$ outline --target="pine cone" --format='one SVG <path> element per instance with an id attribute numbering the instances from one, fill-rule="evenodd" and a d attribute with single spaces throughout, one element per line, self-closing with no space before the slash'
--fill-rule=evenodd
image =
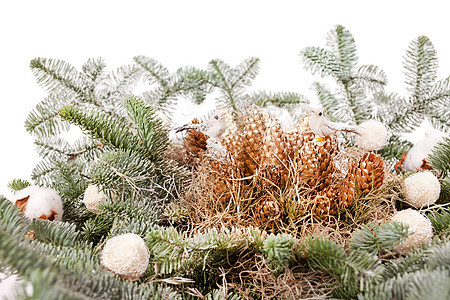
<path id="1" fill-rule="evenodd" d="M 208 136 L 199 131 L 191 130 L 189 130 L 184 138 L 184 146 L 186 150 L 186 152 L 189 158 L 193 160 L 197 160 L 200 158 L 201 154 L 207 150 L 207 146 L 206 148 Z M 201 122 L 197 119 L 193 119 L 191 123 L 194 124 L 200 124 Z"/>
<path id="2" fill-rule="evenodd" d="M 352 170 L 346 176 L 343 181 L 339 184 L 339 192 L 337 196 L 338 200 L 338 205 L 342 207 L 349 207 L 352 203 L 355 197 L 355 175 Z"/>
<path id="3" fill-rule="evenodd" d="M 239 115 L 236 121 L 236 128 L 228 133 L 225 134 L 221 141 L 233 157 L 238 167 L 243 173 L 244 177 L 253 175 L 258 167 L 258 164 L 260 160 L 261 150 L 263 143 L 263 138 L 267 128 L 265 124 L 267 116 L 265 113 L 255 108 L 248 113 Z"/>
<path id="4" fill-rule="evenodd" d="M 356 166 L 355 178 L 358 190 L 362 194 L 367 194 L 380 188 L 383 183 L 385 174 L 384 164 L 382 158 L 378 155 L 371 153 L 366 153 L 361 159 L 357 167 Z"/>
<path id="5" fill-rule="evenodd" d="M 339 186 L 340 190 L 338 195 L 339 205 L 345 207 L 349 207 L 356 196 L 356 190 L 359 195 L 365 195 L 380 188 L 384 180 L 384 164 L 381 157 L 372 153 L 365 153 L 359 162 L 352 167 Z"/>
<path id="6" fill-rule="evenodd" d="M 280 124 L 277 120 L 269 118 L 266 123 L 267 127 L 263 141 L 263 147 L 261 150 L 259 166 L 260 166 L 260 175 L 263 188 L 266 188 L 272 185 L 275 185 L 281 187 L 285 184 L 288 173 L 288 168 L 289 162 L 285 150 L 285 143 L 283 139 L 283 131 Z"/>
<path id="7" fill-rule="evenodd" d="M 255 209 L 254 213 L 254 217 L 255 223 L 259 226 L 265 225 L 269 222 L 279 219 L 281 215 L 281 210 L 277 200 L 267 195 L 262 197 L 259 202 Z"/>
<path id="8" fill-rule="evenodd" d="M 305 116 L 302 121 L 304 128 L 302 132 L 303 140 L 303 144 L 299 152 L 301 165 L 300 169 L 301 177 L 307 185 L 318 190 L 322 190 L 331 184 L 332 174 L 334 170 L 333 158 L 337 154 L 338 148 L 338 144 L 336 135 L 333 135 L 326 139 L 324 144 L 320 146 L 314 143 L 315 136 L 311 131 L 308 124 L 309 116 Z"/>
<path id="9" fill-rule="evenodd" d="M 314 199 L 313 206 L 313 214 L 317 217 L 323 219 L 327 219 L 331 215 L 336 215 L 338 211 L 337 200 L 336 202 L 337 196 L 337 190 L 335 186 L 328 186 L 328 187 L 318 192 Z"/>

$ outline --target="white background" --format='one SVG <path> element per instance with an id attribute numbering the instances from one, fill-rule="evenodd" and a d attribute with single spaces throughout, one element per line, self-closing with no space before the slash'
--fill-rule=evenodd
<path id="1" fill-rule="evenodd" d="M 450 75 L 450 51 L 448 11 L 443 1 L 369 1 L 333 1 L 132 1 L 2 1 L 0 5 L 1 54 L 0 59 L 0 126 L 1 130 L 0 181 L 0 194 L 10 197 L 6 184 L 14 178 L 28 179 L 38 160 L 33 143 L 33 139 L 24 129 L 24 122 L 29 112 L 45 95 L 45 91 L 38 86 L 29 68 L 30 59 L 42 57 L 63 59 L 79 69 L 88 58 L 104 57 L 110 70 L 132 62 L 132 56 L 143 55 L 154 58 L 174 72 L 178 67 L 190 65 L 205 68 L 211 59 L 219 58 L 233 65 L 250 56 L 261 58 L 260 74 L 256 79 L 252 88 L 276 91 L 294 91 L 304 94 L 314 101 L 316 97 L 310 85 L 321 77 L 315 77 L 303 69 L 299 55 L 300 50 L 308 46 L 324 46 L 326 34 L 337 24 L 343 25 L 351 31 L 356 40 L 361 64 L 374 64 L 383 68 L 389 77 L 388 90 L 405 94 L 402 60 L 409 42 L 420 35 L 427 35 L 435 45 L 440 63 L 439 78 Z M 183 116 L 192 117 L 195 109 L 192 105 L 183 109 Z"/>
<path id="2" fill-rule="evenodd" d="M 154 58 L 174 72 L 178 67 L 190 65 L 205 68 L 211 59 L 219 58 L 233 65 L 250 56 L 255 56 L 261 59 L 260 73 L 252 88 L 276 91 L 294 91 L 304 94 L 314 101 L 315 96 L 310 88 L 314 80 L 321 80 L 304 70 L 298 55 L 301 49 L 308 46 L 323 46 L 327 32 L 337 24 L 343 25 L 351 31 L 356 40 L 361 64 L 374 64 L 383 67 L 389 78 L 388 90 L 404 94 L 402 58 L 410 41 L 421 35 L 426 35 L 432 40 L 438 53 L 440 65 L 439 78 L 450 75 L 450 49 L 448 9 L 443 1 L 234 1 L 91 1 L 11 1 L 0 1 L 0 126 L 1 130 L 0 181 L 0 194 L 10 197 L 6 184 L 14 178 L 28 179 L 38 160 L 33 144 L 33 139 L 24 129 L 24 122 L 30 110 L 45 96 L 45 92 L 37 85 L 29 67 L 30 60 L 36 57 L 42 57 L 63 59 L 79 69 L 88 58 L 104 57 L 110 69 L 132 63 L 132 56 L 144 55 Z M 191 118 L 201 109 L 187 105 L 180 116 Z M 7 291 L 3 280 L 2 292 Z M 413 140 L 421 139 L 416 135 Z"/>

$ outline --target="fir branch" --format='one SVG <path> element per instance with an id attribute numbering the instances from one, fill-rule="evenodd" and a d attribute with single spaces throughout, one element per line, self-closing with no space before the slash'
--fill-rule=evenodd
<path id="1" fill-rule="evenodd" d="M 12 191 L 18 191 L 23 189 L 29 186 L 31 186 L 31 183 L 26 180 L 20 179 L 13 179 L 12 181 L 7 184 L 8 188 Z"/>
<path id="2" fill-rule="evenodd" d="M 356 69 L 356 73 L 352 74 L 352 78 L 358 81 L 363 86 L 371 90 L 382 90 L 383 86 L 387 85 L 387 77 L 383 70 L 377 66 L 373 65 L 362 65 Z"/>
<path id="3" fill-rule="evenodd" d="M 110 82 L 109 81 L 109 86 L 105 101 L 110 98 L 114 98 L 120 100 L 123 96 L 132 91 L 128 88 L 136 84 L 141 74 L 141 70 L 136 66 L 132 65 L 130 66 L 122 66 L 117 69 L 113 72 L 109 74 L 108 78 Z"/>
<path id="4" fill-rule="evenodd" d="M 262 253 L 267 257 L 269 264 L 272 268 L 278 272 L 283 271 L 291 258 L 291 251 L 293 250 L 293 246 L 297 244 L 297 239 L 288 234 L 280 234 L 276 235 L 270 234 L 264 241 L 262 249 Z"/>
<path id="5" fill-rule="evenodd" d="M 447 269 L 441 268 L 433 271 L 425 270 L 421 270 L 414 272 L 401 275 L 379 284 L 373 285 L 371 289 L 365 291 L 365 293 L 358 296 L 358 299 L 429 299 L 447 299 L 450 293 L 450 277 Z"/>
<path id="6" fill-rule="evenodd" d="M 335 55 L 338 56 L 340 63 L 344 68 L 346 74 L 348 77 L 350 71 L 354 65 L 358 62 L 358 58 L 357 53 L 355 42 L 353 35 L 344 26 L 340 25 L 336 25 L 334 29 L 329 32 L 327 40 L 327 44 L 332 50 Z"/>
<path id="7" fill-rule="evenodd" d="M 168 140 L 168 135 L 163 126 L 162 121 L 157 118 L 151 107 L 144 103 L 141 99 L 131 96 L 126 98 L 124 102 L 125 107 L 137 130 L 137 134 L 146 151 L 146 156 L 153 161 L 158 161 L 161 157 L 161 153 L 167 148 Z"/>
<path id="8" fill-rule="evenodd" d="M 431 86 L 436 79 L 437 69 L 438 65 L 437 58 L 437 54 L 431 41 L 425 36 L 420 36 L 411 42 L 406 53 L 404 64 L 406 79 L 407 89 L 412 96 L 412 105 L 417 105 L 421 101 L 429 94 Z"/>
<path id="9" fill-rule="evenodd" d="M 335 121 L 346 122 L 350 122 L 354 120 L 351 116 L 351 109 L 347 106 L 343 100 L 336 95 L 331 92 L 327 87 L 322 84 L 315 82 L 313 85 L 315 89 L 320 102 L 329 114 L 330 120 Z"/>
<path id="10" fill-rule="evenodd" d="M 250 85 L 252 80 L 257 76 L 259 67 L 259 59 L 255 58 L 250 58 L 245 60 L 236 67 L 232 68 L 227 64 L 221 60 L 212 60 L 209 64 L 209 68 L 211 74 L 207 82 L 212 85 L 219 88 L 223 94 L 224 100 L 226 105 L 231 107 L 235 110 L 237 110 L 240 97 L 245 87 Z"/>
<path id="11" fill-rule="evenodd" d="M 111 145 L 118 149 L 126 150 L 133 149 L 136 151 L 144 153 L 147 152 L 143 148 L 138 138 L 131 133 L 127 120 L 118 116 L 112 116 L 92 111 L 90 112 L 84 112 L 82 109 L 75 106 L 65 106 L 59 113 L 62 118 L 82 128 L 86 133 L 94 138 Z"/>
<path id="12" fill-rule="evenodd" d="M 383 223 L 381 224 L 371 223 L 364 225 L 358 230 L 354 232 L 350 242 L 350 244 L 353 250 L 362 254 L 367 253 L 377 255 L 381 252 L 388 253 L 409 234 L 406 226 L 400 223 L 390 222 L 392 223 Z"/>
<path id="13" fill-rule="evenodd" d="M 30 221 L 24 218 L 17 208 L 7 199 L 4 196 L 0 195 L 0 226 L 1 230 L 6 232 L 14 236 L 23 238 L 28 231 L 30 225 Z"/>
<path id="14" fill-rule="evenodd" d="M 137 56 L 133 58 L 133 59 L 137 64 L 143 71 L 144 77 L 150 84 L 157 83 L 163 87 L 169 87 L 169 82 L 170 72 L 158 62 L 154 59 L 143 56 Z"/>
<path id="15" fill-rule="evenodd" d="M 94 83 L 102 80 L 106 71 L 106 66 L 107 68 L 105 61 L 101 58 L 94 59 L 90 58 L 87 62 L 83 64 L 82 68 L 82 72 L 87 76 L 85 77 L 89 79 L 89 81 Z"/>
<path id="16" fill-rule="evenodd" d="M 437 144 L 432 150 L 431 154 L 428 156 L 427 161 L 433 168 L 444 173 L 444 175 L 448 175 L 450 172 L 450 137 L 445 137 L 442 141 Z"/>
<path id="17" fill-rule="evenodd" d="M 201 103 L 206 99 L 206 95 L 212 91 L 213 87 L 211 84 L 209 84 L 207 79 L 209 75 L 207 71 L 198 69 L 194 67 L 184 67 L 179 69 L 172 77 L 174 82 L 174 89 L 176 93 L 187 97 L 197 104 Z"/>
<path id="18" fill-rule="evenodd" d="M 443 209 L 434 209 L 428 212 L 427 211 L 427 216 L 430 220 L 436 235 L 447 237 L 450 236 L 450 209 L 446 208 L 441 208 Z"/>
<path id="19" fill-rule="evenodd" d="M 413 145 L 412 143 L 399 137 L 400 136 L 392 135 L 387 142 L 385 147 L 384 147 L 380 150 L 378 150 L 378 152 L 386 161 L 390 163 L 391 169 L 393 169 L 393 164 L 400 160 L 401 159 L 403 154 L 408 152 L 409 150 Z"/>
<path id="20" fill-rule="evenodd" d="M 338 58 L 331 52 L 325 49 L 318 47 L 307 47 L 301 51 L 300 55 L 302 56 L 305 70 L 309 70 L 314 74 L 319 73 L 320 76 L 324 77 L 328 75 L 332 76 L 337 79 L 341 78 L 343 71 L 343 67 L 340 62 Z"/>
<path id="21" fill-rule="evenodd" d="M 81 234 L 76 228 L 75 224 L 71 223 L 67 223 L 56 221 L 51 222 L 47 220 L 35 219 L 32 223 L 30 228 L 32 229 L 35 235 L 35 239 L 45 243 L 48 243 L 57 246 L 79 247 L 81 242 Z"/>
<path id="22" fill-rule="evenodd" d="M 49 137 L 42 137 L 38 138 L 34 141 L 38 154 L 44 158 L 49 155 L 64 156 L 68 156 L 70 146 L 67 141 L 59 137 L 53 136 Z"/>
<path id="23" fill-rule="evenodd" d="M 217 267 L 228 268 L 234 265 L 240 258 L 260 250 L 259 246 L 262 242 L 261 234 L 253 230 L 246 231 L 218 230 L 214 228 L 202 233 L 196 234 L 192 237 L 188 237 L 184 234 L 180 233 L 172 227 L 158 229 L 150 232 L 146 239 L 146 243 L 153 256 L 152 260 L 155 264 L 158 273 L 163 275 L 174 274 L 181 276 L 193 276 L 197 274 L 197 279 L 204 281 L 205 277 L 214 283 L 214 277 L 219 275 L 217 272 Z"/>
<path id="24" fill-rule="evenodd" d="M 87 98 L 83 90 L 79 85 L 79 81 L 83 79 L 83 75 L 78 72 L 72 65 L 61 60 L 48 59 L 44 58 L 35 58 L 30 63 L 30 67 L 36 77 L 39 84 L 48 89 L 49 92 L 60 91 L 66 89 L 71 91 L 76 94 L 79 99 L 85 99 Z"/>
<path id="25" fill-rule="evenodd" d="M 137 192 L 156 195 L 157 185 L 160 181 L 161 176 L 159 172 L 160 169 L 151 161 L 143 159 L 141 155 L 132 151 L 112 150 L 101 156 L 99 161 L 92 165 L 89 171 L 90 180 L 97 185 L 101 185 L 106 189 L 117 195 L 122 194 L 129 196 Z"/>
<path id="26" fill-rule="evenodd" d="M 68 97 L 63 93 L 59 93 L 58 95 L 54 94 L 51 94 L 46 98 L 38 104 L 36 105 L 35 109 L 30 112 L 25 122 L 25 127 L 27 132 L 40 136 L 48 136 L 60 134 L 61 132 L 69 130 L 69 123 L 61 120 L 59 116 L 59 111 L 66 103 L 70 101 Z"/>
<path id="27" fill-rule="evenodd" d="M 356 297 L 357 294 L 363 291 L 365 287 L 374 282 L 378 282 L 381 279 L 382 269 L 381 263 L 376 256 L 368 254 L 362 255 L 356 252 L 352 252 L 347 255 L 344 250 L 337 244 L 329 239 L 309 236 L 305 241 L 304 250 L 304 255 L 309 265 L 312 269 L 322 269 L 331 275 L 337 281 L 331 294 L 336 297 L 350 299 Z"/>
<path id="28" fill-rule="evenodd" d="M 279 107 L 285 107 L 291 105 L 305 104 L 309 104 L 309 100 L 304 96 L 300 94 L 292 92 L 276 92 L 258 91 L 251 94 L 247 96 L 247 100 L 249 103 L 264 107 L 268 104 L 273 104 Z"/>
<path id="29" fill-rule="evenodd" d="M 31 175 L 31 179 L 39 185 L 51 186 L 53 182 L 56 177 L 52 176 L 57 172 L 58 168 L 56 162 L 61 158 L 50 155 L 45 158 L 38 163 L 33 169 Z"/>
<path id="30" fill-rule="evenodd" d="M 91 217 L 86 220 L 83 224 L 81 230 L 84 238 L 88 241 L 96 244 L 107 235 L 110 231 L 113 225 L 114 221 L 114 217 L 106 215 L 94 214 L 96 215 L 89 214 Z"/>

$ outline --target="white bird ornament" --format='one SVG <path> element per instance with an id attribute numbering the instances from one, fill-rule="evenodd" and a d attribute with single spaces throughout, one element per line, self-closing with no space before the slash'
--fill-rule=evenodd
<path id="1" fill-rule="evenodd" d="M 322 109 L 317 108 L 312 110 L 309 121 L 309 125 L 311 129 L 311 131 L 315 134 L 316 138 L 316 144 L 322 145 L 325 139 L 329 137 L 330 135 L 335 133 L 339 131 L 350 132 L 354 133 L 358 135 L 362 135 L 361 134 L 358 129 L 358 125 L 349 125 L 341 123 L 333 122 L 329 120 L 325 117 Z"/>
<path id="2" fill-rule="evenodd" d="M 198 124 L 186 124 L 182 126 L 174 129 L 176 133 L 186 130 L 197 130 L 210 137 L 211 138 L 216 138 L 221 136 L 225 131 L 227 127 L 226 115 L 229 111 L 225 108 L 221 108 L 214 111 L 214 112 L 208 120 L 207 122 Z"/>

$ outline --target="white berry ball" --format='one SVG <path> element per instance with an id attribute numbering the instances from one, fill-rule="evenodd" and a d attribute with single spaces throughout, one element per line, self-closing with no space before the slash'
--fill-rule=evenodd
<path id="1" fill-rule="evenodd" d="M 100 256 L 101 260 L 101 265 L 108 270 L 122 277 L 133 281 L 139 279 L 148 267 L 150 254 L 148 249 L 145 244 L 144 240 L 140 236 L 130 233 L 119 235 L 107 240 Z"/>
<path id="2" fill-rule="evenodd" d="M 60 221 L 63 215 L 63 206 L 61 198 L 58 193 L 54 189 L 32 185 L 34 186 L 29 186 L 21 190 L 15 192 L 11 202 L 22 210 L 25 216 L 30 219 L 34 219 L 36 218 Z"/>
<path id="3" fill-rule="evenodd" d="M 432 172 L 428 171 L 419 172 L 406 178 L 403 183 L 402 188 L 403 194 L 407 203 L 417 208 L 421 208 L 430 205 L 434 203 L 439 199 L 440 193 L 440 184 L 438 179 Z"/>
<path id="4" fill-rule="evenodd" d="M 86 189 L 84 194 L 83 201 L 83 202 L 88 210 L 94 213 L 100 213 L 99 206 L 103 201 L 107 199 L 107 197 L 103 192 L 99 190 L 97 186 L 93 185 L 89 185 Z"/>
<path id="5" fill-rule="evenodd" d="M 410 208 L 402 211 L 397 212 L 392 218 L 391 221 L 398 222 L 409 226 L 408 232 L 409 234 L 406 238 L 400 245 L 396 247 L 396 250 L 401 253 L 405 253 L 413 248 L 418 246 L 423 243 L 427 244 L 431 243 L 433 235 L 433 230 L 432 225 L 429 219 L 417 211 Z"/>
<path id="6" fill-rule="evenodd" d="M 368 151 L 376 150 L 382 148 L 385 144 L 387 140 L 388 132 L 386 126 L 382 123 L 376 120 L 368 120 L 359 125 L 359 129 L 358 130 L 361 135 L 356 135 L 355 140 L 356 138 L 356 144 L 361 148 Z"/>

